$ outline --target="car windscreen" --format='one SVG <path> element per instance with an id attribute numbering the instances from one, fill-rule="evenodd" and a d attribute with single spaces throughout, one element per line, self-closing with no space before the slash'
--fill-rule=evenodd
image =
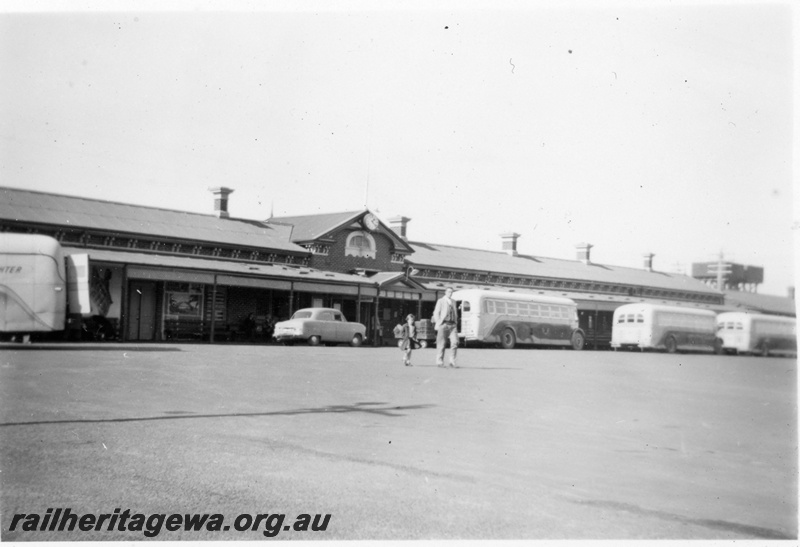
<path id="1" fill-rule="evenodd" d="M 312 314 L 312 312 L 308 311 L 297 311 L 292 317 L 292 319 L 298 319 L 311 318 Z"/>

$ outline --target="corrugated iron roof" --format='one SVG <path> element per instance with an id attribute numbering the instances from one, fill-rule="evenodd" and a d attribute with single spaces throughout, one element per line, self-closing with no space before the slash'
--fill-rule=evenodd
<path id="1" fill-rule="evenodd" d="M 88 254 L 91 260 L 96 261 L 122 264 L 207 271 L 215 273 L 238 274 L 249 276 L 267 277 L 296 280 L 310 280 L 342 284 L 375 286 L 375 282 L 362 276 L 318 270 L 306 267 L 301 267 L 276 264 L 255 264 L 222 260 L 130 252 L 100 249 L 92 249 L 68 247 L 63 248 L 65 255 L 80 254 Z"/>
<path id="2" fill-rule="evenodd" d="M 539 289 L 519 287 L 509 287 L 501 285 L 479 285 L 472 283 L 465 283 L 457 281 L 427 281 L 421 284 L 425 289 L 442 294 L 447 287 L 451 287 L 455 291 L 466 289 L 477 289 L 489 291 L 506 292 L 517 294 L 529 294 L 545 296 L 556 296 L 573 300 L 586 309 L 590 309 L 594 306 L 601 310 L 612 311 L 622 304 L 630 304 L 640 302 L 647 302 L 651 304 L 668 304 L 672 306 L 685 306 L 691 308 L 708 309 L 716 312 L 733 310 L 729 307 L 722 304 L 704 304 L 693 302 L 680 302 L 659 298 L 650 298 L 638 296 L 629 296 L 621 294 L 601 294 L 555 289 Z"/>
<path id="3" fill-rule="evenodd" d="M 661 289 L 720 295 L 718 291 L 695 279 L 685 275 L 598 264 L 585 264 L 578 261 L 521 255 L 513 256 L 501 251 L 492 251 L 418 242 L 409 242 L 415 252 L 407 257 L 407 261 L 418 268 L 426 267 L 453 270 L 467 270 L 481 272 L 490 272 L 502 275 L 540 277 L 602 283 L 652 287 Z"/>
<path id="4" fill-rule="evenodd" d="M 290 241 L 291 227 L 254 220 L 229 218 L 219 218 L 215 215 L 210 215 L 142 206 L 78 197 L 0 187 L 0 218 L 23 222 L 116 232 L 122 234 L 138 234 L 176 239 L 307 254 L 307 250 Z"/>
<path id="5" fill-rule="evenodd" d="M 270 218 L 267 222 L 271 225 L 289 225 L 294 228 L 291 234 L 291 240 L 295 242 L 300 242 L 316 240 L 333 229 L 349 221 L 353 220 L 366 211 L 362 210 L 349 212 L 280 217 L 276 217 Z"/>
<path id="6" fill-rule="evenodd" d="M 792 298 L 740 291 L 724 290 L 726 304 L 732 307 L 734 311 L 741 311 L 744 309 L 754 310 L 766 313 L 785 315 L 796 316 L 796 302 Z"/>

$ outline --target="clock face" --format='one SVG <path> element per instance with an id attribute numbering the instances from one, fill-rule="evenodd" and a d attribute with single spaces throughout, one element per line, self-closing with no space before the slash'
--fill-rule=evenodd
<path id="1" fill-rule="evenodd" d="M 363 223 L 366 228 L 370 230 L 374 230 L 378 228 L 379 224 L 378 218 L 371 214 L 366 214 L 363 219 Z"/>

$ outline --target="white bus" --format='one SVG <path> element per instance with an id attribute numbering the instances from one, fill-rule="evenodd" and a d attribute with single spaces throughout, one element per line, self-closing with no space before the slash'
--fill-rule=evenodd
<path id="1" fill-rule="evenodd" d="M 642 303 L 621 305 L 614 312 L 611 345 L 615 350 L 622 348 L 655 349 L 663 349 L 670 353 L 674 353 L 679 350 L 717 350 L 719 343 L 716 338 L 716 315 L 713 311 L 690 308 Z"/>
<path id="2" fill-rule="evenodd" d="M 795 318 L 743 312 L 725 312 L 717 316 L 718 337 L 722 340 L 721 350 L 727 353 L 746 354 L 753 353 L 767 356 L 771 353 L 790 355 L 797 353 L 796 324 Z"/>
<path id="3" fill-rule="evenodd" d="M 583 349 L 586 335 L 578 327 L 577 304 L 568 298 L 540 296 L 532 294 L 516 293 L 475 289 L 454 291 L 453 298 L 460 303 L 461 317 L 459 335 L 467 341 L 474 341 L 484 343 L 499 343 L 502 348 L 509 349 L 514 348 L 517 344 L 567 346 L 577 350 Z"/>

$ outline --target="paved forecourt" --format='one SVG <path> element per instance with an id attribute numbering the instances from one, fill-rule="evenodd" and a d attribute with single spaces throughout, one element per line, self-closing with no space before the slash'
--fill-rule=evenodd
<path id="1" fill-rule="evenodd" d="M 73 513 L 109 514 L 118 508 L 140 514 L 220 513 L 229 525 L 240 514 L 287 514 L 287 522 L 302 514 L 332 515 L 325 531 L 282 530 L 276 539 L 785 539 L 797 537 L 797 482 L 796 363 L 794 359 L 588 351 L 461 349 L 458 370 L 435 368 L 433 348 L 413 352 L 413 367 L 402 367 L 400 352 L 394 348 L 168 345 L 12 346 L 0 346 L 0 487 L 3 540 L 139 540 L 143 533 L 103 527 L 95 532 L 9 531 L 14 513 L 45 513 L 48 508 L 70 508 Z M 163 540 L 216 540 L 265 539 L 262 527 L 255 531 L 163 531 L 157 537 Z"/>

